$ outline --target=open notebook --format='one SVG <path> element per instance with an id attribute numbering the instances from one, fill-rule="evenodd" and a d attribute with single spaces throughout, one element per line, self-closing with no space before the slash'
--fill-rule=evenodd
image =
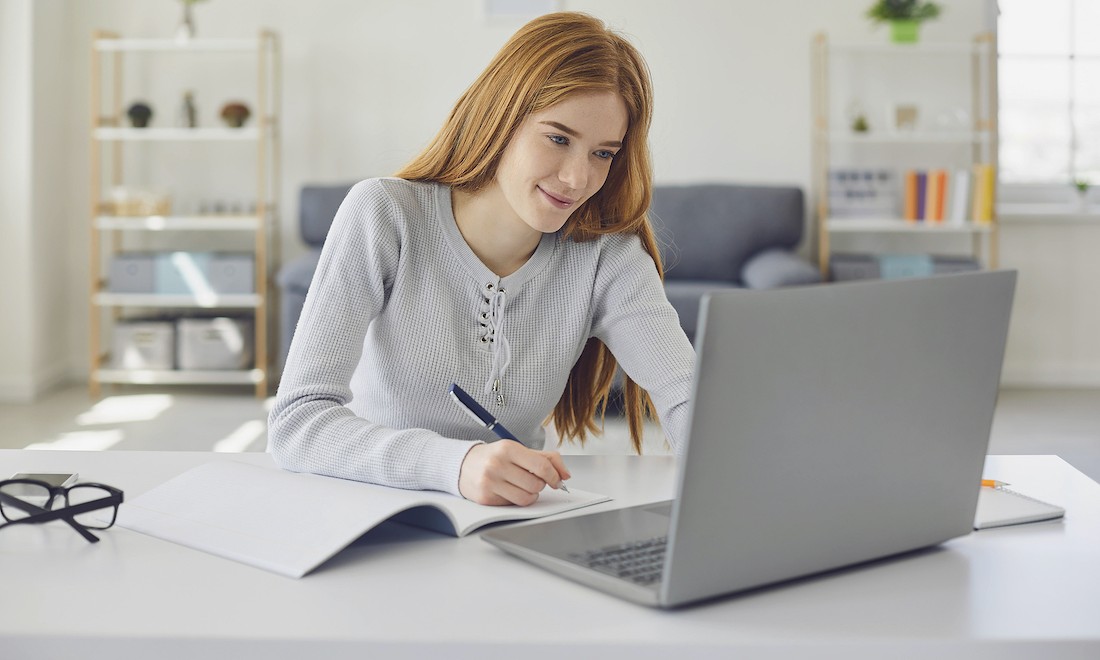
<path id="1" fill-rule="evenodd" d="M 1065 508 L 1042 501 L 1003 487 L 997 488 L 981 487 L 975 518 L 974 529 L 981 529 L 1057 519 L 1064 516 Z"/>
<path id="2" fill-rule="evenodd" d="M 390 518 L 460 537 L 490 523 L 538 518 L 607 501 L 610 497 L 573 489 L 568 493 L 547 488 L 532 506 L 484 506 L 443 492 L 405 490 L 224 460 L 200 465 L 121 505 L 117 525 L 291 577 L 302 577 L 371 529 Z"/>

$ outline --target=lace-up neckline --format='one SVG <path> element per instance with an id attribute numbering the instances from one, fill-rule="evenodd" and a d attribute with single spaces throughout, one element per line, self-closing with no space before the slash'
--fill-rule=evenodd
<path id="1" fill-rule="evenodd" d="M 490 282 L 486 284 L 482 300 L 481 310 L 479 314 L 480 342 L 489 344 L 492 355 L 492 367 L 484 388 L 485 394 L 494 396 L 496 402 L 500 407 L 505 404 L 502 381 L 511 359 L 510 345 L 504 332 L 505 318 L 504 310 L 507 298 L 507 290 L 496 283 Z"/>
<path id="2" fill-rule="evenodd" d="M 557 243 L 557 234 L 544 234 L 534 253 L 522 267 L 506 277 L 500 277 L 490 270 L 477 256 L 463 238 L 454 219 L 450 187 L 439 185 L 437 201 L 445 235 L 450 248 L 480 290 L 481 303 L 477 315 L 477 332 L 471 335 L 471 341 L 477 341 L 485 344 L 492 355 L 492 365 L 485 384 L 485 394 L 493 396 L 494 401 L 502 407 L 505 403 L 503 377 L 511 360 L 511 351 L 505 330 L 507 300 L 514 298 L 520 291 L 523 285 L 549 264 Z"/>

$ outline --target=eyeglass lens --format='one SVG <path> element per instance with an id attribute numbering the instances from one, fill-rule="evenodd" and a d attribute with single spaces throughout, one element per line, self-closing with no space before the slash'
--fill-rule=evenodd
<path id="1" fill-rule="evenodd" d="M 113 505 L 108 507 L 97 509 L 73 516 L 76 522 L 88 528 L 95 529 L 105 529 L 113 526 L 118 506 Z M 110 492 L 98 486 L 77 484 L 68 489 L 66 506 L 73 506 L 110 497 Z"/>
<path id="2" fill-rule="evenodd" d="M 40 508 L 49 508 L 51 494 L 48 488 L 37 484 L 21 482 L 3 484 L 0 488 L 0 492 L 33 505 Z M 9 502 L 0 499 L 0 512 L 7 521 L 15 521 L 33 515 L 34 511 L 28 511 Z"/>

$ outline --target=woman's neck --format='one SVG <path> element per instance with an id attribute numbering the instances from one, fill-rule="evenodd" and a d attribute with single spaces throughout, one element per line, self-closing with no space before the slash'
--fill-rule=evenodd
<path id="1" fill-rule="evenodd" d="M 503 196 L 499 187 L 493 183 L 481 190 L 473 193 L 453 189 L 451 194 L 453 212 L 457 226 L 463 238 L 483 264 L 500 277 L 505 277 L 515 272 L 525 264 L 537 249 L 542 236 L 519 218 Z"/>

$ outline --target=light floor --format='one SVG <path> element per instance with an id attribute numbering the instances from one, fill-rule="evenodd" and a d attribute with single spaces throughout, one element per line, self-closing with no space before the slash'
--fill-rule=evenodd
<path id="1" fill-rule="evenodd" d="M 52 391 L 31 404 L 0 404 L 0 448 L 29 448 L 83 450 L 158 450 L 235 452 L 264 450 L 266 445 L 266 418 L 269 401 L 256 399 L 236 387 L 222 390 L 118 388 L 99 401 L 91 400 L 84 386 L 71 386 Z M 1100 390 L 1072 390 L 1002 390 L 991 431 L 990 454 L 1057 454 L 1093 479 L 1100 482 Z M 605 437 L 590 439 L 586 446 L 564 445 L 561 453 L 632 454 L 625 423 L 619 418 L 607 418 Z M 643 450 L 647 454 L 667 453 L 659 427 L 648 426 Z"/>

